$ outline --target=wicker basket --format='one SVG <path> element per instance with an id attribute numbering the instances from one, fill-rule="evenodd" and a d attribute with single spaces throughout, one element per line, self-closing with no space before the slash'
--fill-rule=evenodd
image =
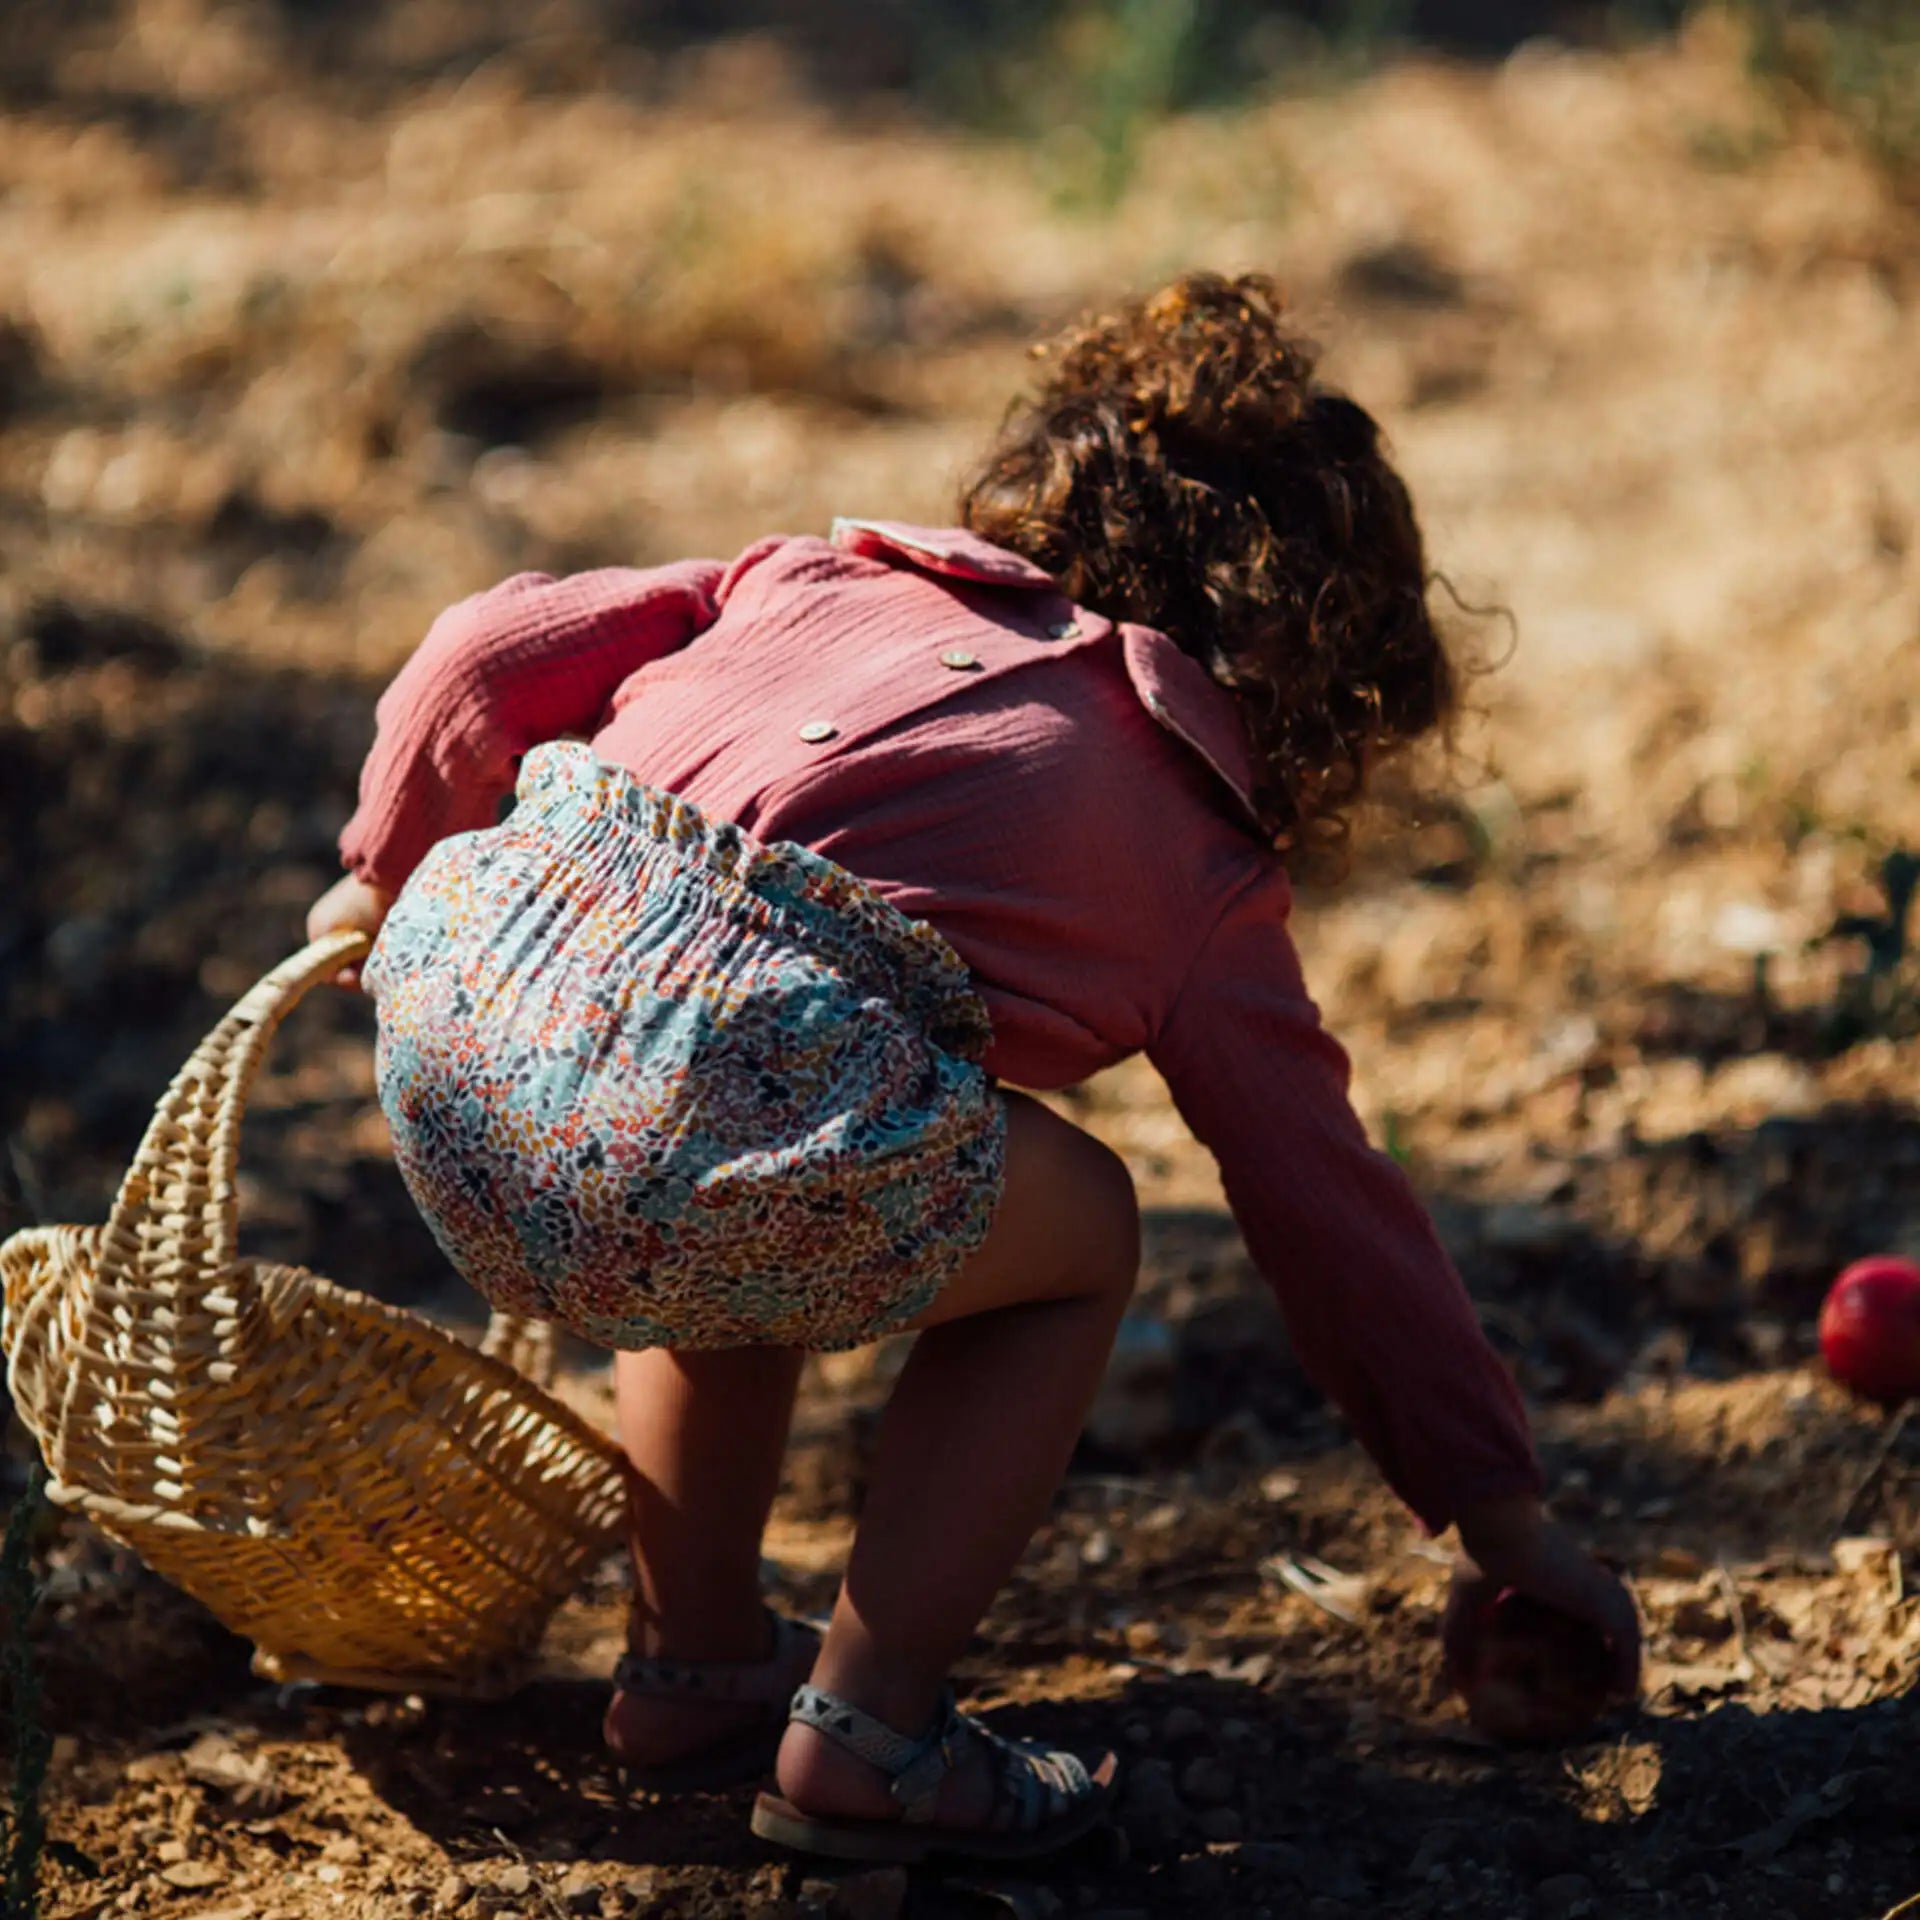
<path id="1" fill-rule="evenodd" d="M 516 1682 L 553 1609 L 620 1539 L 626 1520 L 626 1468 L 616 1447 L 516 1368 L 517 1361 L 552 1379 L 548 1329 L 497 1315 L 479 1352 L 420 1319 L 302 1270 L 237 1257 L 235 1167 L 243 1103 L 276 1026 L 306 991 L 366 950 L 365 936 L 341 932 L 314 943 L 260 980 L 197 1048 L 162 1100 L 103 1228 L 40 1227 L 0 1245 L 9 1382 L 19 1413 L 41 1443 L 55 1501 L 87 1517 L 256 1643 L 258 1672 L 383 1689 L 498 1694 Z"/>

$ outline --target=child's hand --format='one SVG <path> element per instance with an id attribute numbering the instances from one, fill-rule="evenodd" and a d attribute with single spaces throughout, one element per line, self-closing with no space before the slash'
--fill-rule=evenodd
<path id="1" fill-rule="evenodd" d="M 1612 1657 L 1611 1683 L 1614 1693 L 1623 1700 L 1637 1697 L 1640 1665 L 1640 1626 L 1632 1597 L 1618 1577 L 1587 1555 L 1563 1527 L 1547 1519 L 1536 1499 L 1522 1498 L 1491 1502 L 1458 1515 L 1461 1538 L 1471 1563 L 1457 1570 L 1443 1625 L 1443 1645 L 1448 1676 L 1456 1683 L 1471 1667 L 1473 1629 L 1490 1601 L 1503 1590 L 1515 1589 L 1595 1628 L 1606 1638 Z"/>
<path id="2" fill-rule="evenodd" d="M 328 933 L 351 929 L 364 932 L 371 938 L 378 934 L 395 896 L 383 889 L 350 873 L 342 878 L 317 901 L 308 914 L 306 929 L 308 941 L 318 940 Z M 344 988 L 357 988 L 360 983 L 360 966 L 356 962 L 341 969 L 333 983 Z"/>

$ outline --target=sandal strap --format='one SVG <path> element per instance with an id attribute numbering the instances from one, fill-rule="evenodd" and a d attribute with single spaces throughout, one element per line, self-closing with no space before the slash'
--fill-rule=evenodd
<path id="1" fill-rule="evenodd" d="M 1096 1790 L 1085 1764 L 1072 1753 L 1028 1741 L 1008 1739 L 969 1717 L 965 1723 L 968 1733 L 986 1745 L 993 1771 L 994 1797 L 987 1824 L 998 1832 L 1032 1833 L 1057 1820 Z"/>
<path id="2" fill-rule="evenodd" d="M 770 1653 L 756 1661 L 682 1660 L 659 1656 L 624 1655 L 615 1666 L 613 1684 L 623 1692 L 653 1698 L 691 1698 L 777 1707 L 786 1700 L 797 1678 L 811 1669 L 822 1639 L 815 1627 L 768 1610 L 774 1639 Z"/>
<path id="3" fill-rule="evenodd" d="M 790 1706 L 790 1718 L 808 1726 L 889 1776 L 891 1796 L 900 1803 L 905 1823 L 924 1823 L 931 1819 L 940 1786 L 953 1764 L 952 1739 L 961 1724 L 950 1692 L 944 1695 L 931 1730 L 917 1739 L 909 1738 L 851 1703 L 808 1684 L 797 1689 Z"/>
<path id="4" fill-rule="evenodd" d="M 890 1790 L 908 1824 L 930 1822 L 941 1783 L 974 1743 L 984 1749 L 993 1782 L 993 1798 L 985 1825 L 995 1832 L 1031 1834 L 1054 1822 L 1097 1791 L 1085 1763 L 1072 1753 L 1002 1736 L 956 1708 L 950 1691 L 944 1696 L 932 1730 L 915 1741 L 838 1697 L 806 1684 L 796 1692 L 789 1714 L 890 1776 Z"/>

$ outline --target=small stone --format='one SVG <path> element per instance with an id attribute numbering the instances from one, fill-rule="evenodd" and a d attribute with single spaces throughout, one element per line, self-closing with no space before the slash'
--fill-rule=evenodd
<path id="1" fill-rule="evenodd" d="M 1307 1857 L 1301 1848 L 1283 1841 L 1248 1841 L 1240 1847 L 1238 1857 L 1241 1863 L 1261 1876 L 1303 1882 L 1307 1873 Z"/>
<path id="2" fill-rule="evenodd" d="M 1233 1769 L 1217 1758 L 1203 1755 L 1189 1762 L 1179 1775 L 1179 1792 L 1189 1804 L 1205 1807 L 1221 1806 L 1234 1797 L 1238 1783 Z"/>
<path id="3" fill-rule="evenodd" d="M 1208 1841 L 1225 1843 L 1240 1841 L 1244 1830 L 1242 1818 L 1238 1811 L 1228 1805 L 1208 1809 L 1196 1816 L 1195 1827 Z"/>
<path id="4" fill-rule="evenodd" d="M 1176 1890 L 1185 1898 L 1207 1898 L 1218 1894 L 1225 1888 L 1226 1872 L 1223 1864 L 1209 1852 L 1185 1856 L 1174 1864 L 1172 1876 Z"/>
<path id="5" fill-rule="evenodd" d="M 1706 1572 L 1706 1563 L 1699 1555 L 1681 1546 L 1669 1544 L 1660 1547 L 1654 1557 L 1652 1571 L 1663 1578 L 1690 1579 L 1698 1578 Z"/>
<path id="6" fill-rule="evenodd" d="M 344 1868 L 335 1862 L 326 1862 L 315 1868 L 315 1878 L 319 1883 L 330 1886 L 339 1884 L 344 1877 Z"/>
<path id="7" fill-rule="evenodd" d="M 628 1874 L 622 1883 L 612 1890 L 611 1901 L 616 1914 L 650 1914 L 659 1906 L 664 1910 L 671 1897 L 671 1885 L 658 1870 L 650 1867 L 640 1867 Z"/>
<path id="8" fill-rule="evenodd" d="M 1127 1772 L 1120 1809 L 1122 1825 L 1132 1844 L 1146 1851 L 1161 1851 L 1173 1845 L 1187 1829 L 1187 1814 L 1174 1784 L 1171 1763 L 1160 1759 L 1144 1759 L 1133 1764 Z"/>
<path id="9" fill-rule="evenodd" d="M 161 1842 L 156 1849 L 156 1857 L 163 1863 L 180 1863 L 188 1859 L 189 1848 L 183 1840 L 175 1838 Z"/>
<path id="10" fill-rule="evenodd" d="M 360 1865 L 364 1857 L 364 1849 L 359 1841 L 348 1835 L 339 1835 L 327 1842 L 321 1850 L 321 1860 L 347 1866 Z"/>
<path id="11" fill-rule="evenodd" d="M 1892 1541 L 1882 1536 L 1851 1536 L 1837 1539 L 1832 1543 L 1832 1557 L 1837 1572 L 1842 1576 L 1883 1575 L 1897 1565 L 1897 1551 Z"/>
<path id="12" fill-rule="evenodd" d="M 1572 1916 L 1590 1910 L 1595 1890 L 1594 1883 L 1583 1875 L 1568 1873 L 1552 1876 L 1540 1882 L 1536 1889 L 1540 1912 L 1550 1920 L 1571 1920 Z"/>
<path id="13" fill-rule="evenodd" d="M 1093 1567 L 1100 1567 L 1111 1563 L 1116 1556 L 1117 1549 L 1112 1533 L 1104 1528 L 1098 1528 L 1091 1533 L 1081 1547 L 1080 1558 L 1083 1564 Z"/>
<path id="14" fill-rule="evenodd" d="M 533 1875 L 531 1869 L 523 1863 L 515 1862 L 501 1869 L 494 1877 L 493 1885 L 499 1891 L 517 1898 L 525 1895 L 531 1891 L 533 1886 Z"/>
<path id="15" fill-rule="evenodd" d="M 1162 1739 L 1171 1745 L 1199 1737 L 1206 1732 L 1206 1720 L 1195 1708 L 1185 1704 L 1172 1707 L 1163 1718 L 1161 1731 Z"/>
<path id="16" fill-rule="evenodd" d="M 160 1877 L 173 1887 L 191 1891 L 205 1890 L 224 1883 L 227 1876 L 223 1870 L 207 1862 L 182 1861 L 163 1867 Z"/>
<path id="17" fill-rule="evenodd" d="M 1272 1653 L 1260 1652 L 1245 1657 L 1232 1669 L 1232 1677 L 1249 1687 L 1260 1688 L 1265 1686 L 1275 1673 L 1278 1663 Z"/>
<path id="18" fill-rule="evenodd" d="M 450 1873 L 441 1880 L 434 1893 L 433 1902 L 436 1909 L 444 1913 L 454 1912 L 466 1904 L 471 1898 L 473 1889 L 471 1883 L 459 1873 Z"/>
<path id="19" fill-rule="evenodd" d="M 896 1920 L 905 1905 L 908 1888 L 908 1876 L 904 1867 L 894 1866 L 855 1874 L 838 1882 L 834 1887 L 828 1910 L 835 1920 Z"/>

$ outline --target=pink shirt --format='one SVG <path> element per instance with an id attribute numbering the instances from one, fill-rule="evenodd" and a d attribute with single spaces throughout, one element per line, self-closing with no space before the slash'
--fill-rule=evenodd
<path id="1" fill-rule="evenodd" d="M 770 537 L 734 560 L 511 579 L 446 611 L 379 703 L 377 737 L 341 850 L 355 872 L 396 890 L 437 838 L 492 823 L 528 748 L 565 733 L 589 737 L 598 756 L 768 840 L 794 840 L 834 859 L 943 933 L 968 963 L 994 1020 L 989 1070 L 1018 1087 L 1059 1089 L 1139 1051 L 1151 1058 L 1194 1134 L 1213 1152 L 1250 1253 L 1279 1296 L 1301 1362 L 1338 1404 L 1399 1495 L 1437 1531 L 1467 1502 L 1539 1488 L 1524 1411 L 1419 1203 L 1394 1162 L 1371 1150 L 1347 1097 L 1348 1059 L 1318 1021 L 1288 930 L 1290 882 L 1254 818 L 1251 758 L 1233 699 L 1167 636 L 1072 605 L 1033 564 L 964 532 L 842 520 L 830 539 Z"/>

